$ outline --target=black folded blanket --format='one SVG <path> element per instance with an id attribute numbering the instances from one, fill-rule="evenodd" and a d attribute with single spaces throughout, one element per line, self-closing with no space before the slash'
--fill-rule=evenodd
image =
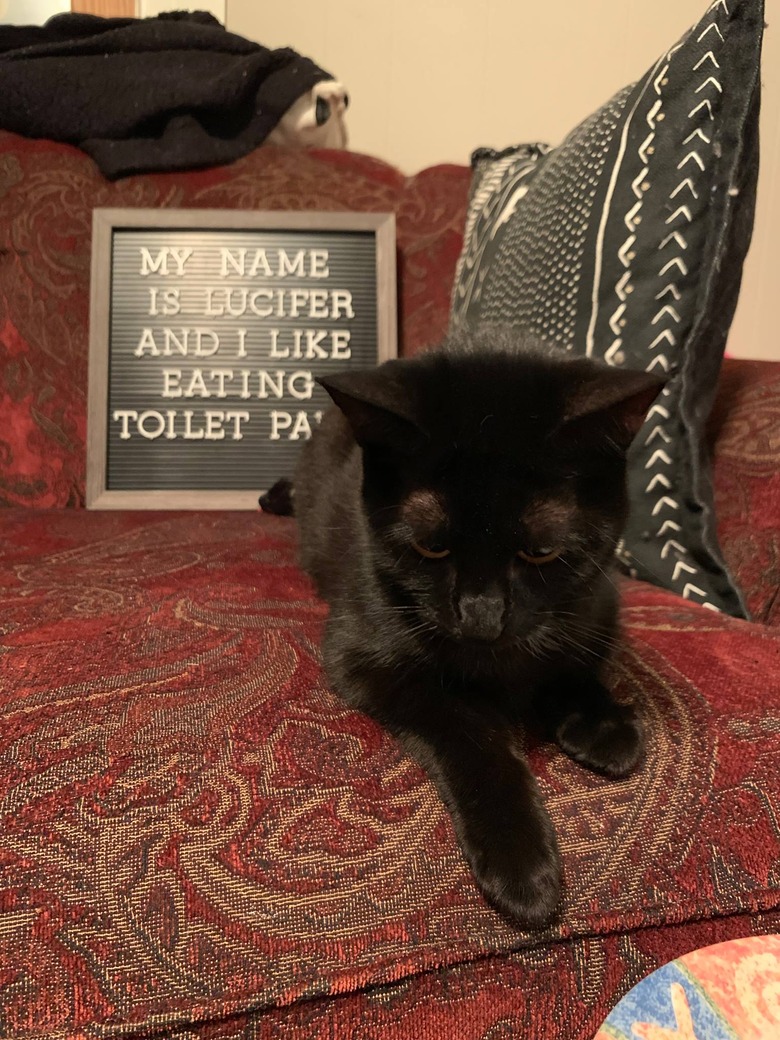
<path id="1" fill-rule="evenodd" d="M 106 177 L 113 179 L 133 173 L 178 170 L 231 162 L 260 145 L 290 106 L 318 82 L 332 76 L 291 49 L 271 50 L 229 32 L 209 13 L 172 13 L 149 19 L 108 19 L 70 13 L 52 18 L 43 27 L 0 26 L 0 128 L 33 138 L 48 138 L 75 144 L 92 156 Z"/>

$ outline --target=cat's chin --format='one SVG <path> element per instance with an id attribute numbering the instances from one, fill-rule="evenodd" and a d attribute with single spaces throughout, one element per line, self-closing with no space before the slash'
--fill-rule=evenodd
<path id="1" fill-rule="evenodd" d="M 500 662 L 504 664 L 521 659 L 539 661 L 556 654 L 556 642 L 548 624 L 540 622 L 520 629 L 506 629 L 495 639 L 487 640 L 467 636 L 441 626 L 439 632 L 444 637 L 439 646 L 451 654 L 458 662 L 459 666 L 471 666 L 482 672 L 484 667 L 490 668 Z"/>

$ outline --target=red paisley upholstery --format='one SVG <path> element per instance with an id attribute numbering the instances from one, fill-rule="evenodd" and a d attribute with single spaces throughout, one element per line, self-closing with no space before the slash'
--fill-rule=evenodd
<path id="1" fill-rule="evenodd" d="M 759 624 L 724 618 L 649 586 L 624 583 L 626 640 L 612 672 L 616 689 L 639 704 L 651 738 L 645 766 L 628 781 L 615 783 L 587 774 L 548 745 L 527 748 L 560 836 L 566 883 L 565 908 L 557 926 L 533 935 L 511 927 L 483 903 L 455 843 L 450 823 L 428 779 L 377 726 L 343 706 L 323 680 L 317 648 L 324 612 L 295 563 L 295 524 L 253 514 L 86 513 L 84 499 L 90 222 L 95 205 L 395 210 L 398 222 L 401 349 L 409 355 L 440 339 L 447 326 L 450 287 L 460 245 L 470 173 L 465 167 L 440 166 L 407 179 L 387 164 L 355 154 L 261 150 L 226 168 L 105 182 L 87 157 L 66 146 L 0 134 L 0 507 L 0 625 L 0 1035 L 33 1040 L 115 1036 L 191 1040 L 353 1037 L 388 1040 L 590 1039 L 619 997 L 662 962 L 714 942 L 780 927 L 780 365 L 727 362 L 711 427 L 722 544 Z"/>
<path id="2" fill-rule="evenodd" d="M 591 1025 L 590 1004 L 600 1012 L 653 961 L 637 953 L 633 931 L 735 915 L 737 933 L 762 928 L 780 908 L 780 631 L 714 615 L 647 585 L 625 584 L 627 643 L 614 668 L 614 682 L 621 695 L 638 701 L 651 738 L 646 764 L 632 779 L 616 784 L 586 773 L 547 744 L 528 749 L 558 830 L 565 863 L 566 904 L 560 925 L 532 935 L 510 926 L 484 904 L 458 851 L 447 815 L 427 778 L 376 724 L 345 708 L 322 680 L 317 647 L 324 612 L 295 563 L 295 523 L 253 514 L 122 514 L 10 509 L 0 512 L 2 631 L 0 718 L 0 862 L 0 975 L 5 1033 L 19 1037 L 80 1035 L 101 1028 L 144 1031 L 213 1022 L 257 1008 L 364 990 L 493 955 L 502 957 L 487 989 L 524 987 L 527 973 L 562 972 L 561 1009 Z M 474 965 L 452 975 L 468 987 L 484 971 Z M 679 926 L 668 948 L 676 952 L 690 940 Z M 485 1007 L 509 1009 L 509 997 L 498 992 Z"/>
<path id="3" fill-rule="evenodd" d="M 166 1031 L 166 1040 L 336 1040 L 355 1037 L 364 1040 L 482 1040 L 591 1040 L 607 1014 L 606 1009 L 643 977 L 676 956 L 677 947 L 697 949 L 726 940 L 734 934 L 745 935 L 778 932 L 780 915 L 773 913 L 693 923 L 682 929 L 671 927 L 641 930 L 622 936 L 593 937 L 522 952 L 469 961 L 402 981 L 373 988 L 335 1000 L 315 999 L 284 1008 L 266 1009 L 193 1029 Z"/>
<path id="4" fill-rule="evenodd" d="M 715 458 L 715 502 L 721 542 L 727 561 L 745 592 L 752 615 L 756 620 L 780 627 L 780 364 L 773 362 L 725 362 L 719 394 L 711 421 Z"/>

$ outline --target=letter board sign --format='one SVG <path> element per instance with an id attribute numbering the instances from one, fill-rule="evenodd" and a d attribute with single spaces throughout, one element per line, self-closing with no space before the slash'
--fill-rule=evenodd
<path id="1" fill-rule="evenodd" d="M 351 367 L 367 367 L 396 355 L 395 227 L 393 214 L 320 213 L 186 210 L 96 209 L 93 227 L 87 502 L 89 508 L 256 508 L 259 493 L 293 471 L 298 452 L 330 402 L 315 377 Z"/>

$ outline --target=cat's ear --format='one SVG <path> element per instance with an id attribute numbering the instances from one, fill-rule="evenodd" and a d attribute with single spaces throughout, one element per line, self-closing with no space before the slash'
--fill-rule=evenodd
<path id="1" fill-rule="evenodd" d="M 410 455 L 420 448 L 427 438 L 414 414 L 414 392 L 409 380 L 404 378 L 403 363 L 392 362 L 375 369 L 359 370 L 316 378 L 349 422 L 357 442 L 363 447 L 379 447 L 388 448 Z"/>
<path id="2" fill-rule="evenodd" d="M 602 367 L 597 369 L 592 367 L 578 382 L 567 398 L 563 428 L 568 436 L 584 438 L 598 434 L 605 435 L 621 449 L 626 450 L 641 427 L 652 404 L 667 381 L 647 372 Z"/>

